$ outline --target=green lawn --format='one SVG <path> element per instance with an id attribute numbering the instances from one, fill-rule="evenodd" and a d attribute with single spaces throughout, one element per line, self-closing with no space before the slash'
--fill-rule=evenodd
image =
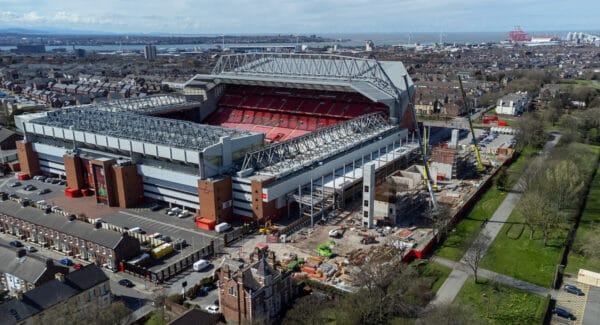
<path id="1" fill-rule="evenodd" d="M 434 263 L 427 262 L 424 260 L 416 260 L 410 265 L 413 265 L 420 270 L 418 271 L 422 277 L 430 278 L 431 282 L 431 289 L 436 293 L 445 281 L 453 269 Z"/>
<path id="2" fill-rule="evenodd" d="M 535 232 L 532 240 L 529 239 L 530 232 L 528 227 L 523 225 L 524 218 L 515 209 L 493 242 L 481 263 L 481 267 L 487 269 L 539 285 L 546 287 L 551 287 L 556 267 L 558 261 L 562 250 L 562 246 L 567 236 L 567 230 L 556 232 L 548 242 L 549 246 L 544 246 L 541 232 Z M 518 230 L 521 228 L 522 232 Z"/>
<path id="3" fill-rule="evenodd" d="M 163 310 L 155 310 L 152 314 L 150 318 L 146 321 L 145 325 L 163 325 L 167 324 L 167 321 L 164 320 L 164 315 L 162 311 Z"/>
<path id="4" fill-rule="evenodd" d="M 583 245 L 590 236 L 597 236 L 596 230 L 594 228 L 594 224 L 600 225 L 600 173 L 597 172 L 592 183 L 588 194 L 585 208 L 582 214 L 578 230 L 577 229 L 574 247 Z M 566 270 L 567 273 L 576 274 L 581 268 L 596 272 L 600 272 L 600 259 L 596 258 L 587 257 L 573 250 L 572 250 L 568 257 L 568 262 Z"/>
<path id="5" fill-rule="evenodd" d="M 453 303 L 470 306 L 483 323 L 492 324 L 541 324 L 545 314 L 547 306 L 547 298 L 533 294 L 500 284 L 495 284 L 488 280 L 481 280 L 482 283 L 475 284 L 473 278 L 469 278 L 462 288 Z"/>
<path id="6" fill-rule="evenodd" d="M 490 218 L 502 202 L 506 196 L 505 192 L 498 190 L 496 186 L 492 185 L 481 198 L 466 217 L 462 218 L 448 237 L 436 252 L 435 255 L 456 261 L 460 260 L 467 249 L 475 239 L 480 232 L 483 221 Z M 507 173 L 510 175 L 511 183 L 515 182 L 524 169 L 539 151 L 531 148 L 525 148 L 517 159 L 508 168 Z"/>
<path id="7" fill-rule="evenodd" d="M 581 80 L 573 80 L 565 81 L 561 82 L 561 85 L 569 87 L 579 87 L 583 86 L 587 87 L 591 87 L 595 88 L 600 89 L 600 82 L 591 80 L 579 79 Z"/>
<path id="8" fill-rule="evenodd" d="M 543 243 L 543 237 L 540 231 L 534 232 L 533 239 L 530 239 L 530 232 L 528 227 L 524 225 L 524 218 L 518 211 L 514 210 L 490 247 L 481 263 L 481 267 L 545 287 L 551 287 L 557 265 L 560 261 L 563 247 L 568 235 L 568 229 L 563 228 L 554 232 L 551 236 L 546 247 Z M 595 160 L 599 152 L 599 147 L 576 144 L 578 150 L 578 157 L 581 161 L 580 165 L 589 167 Z M 600 189 L 592 203 L 600 204 L 598 196 Z M 573 209 L 564 212 L 569 214 L 574 215 L 577 211 Z M 600 215 L 596 220 L 600 221 Z"/>

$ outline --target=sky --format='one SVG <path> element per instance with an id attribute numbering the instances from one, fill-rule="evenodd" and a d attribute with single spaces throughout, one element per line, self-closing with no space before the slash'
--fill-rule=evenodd
<path id="1" fill-rule="evenodd" d="M 0 0 L 0 28 L 15 28 L 93 31 L 120 33 L 224 34 L 266 33 L 271 34 L 285 33 L 296 34 L 386 33 L 401 32 L 413 33 L 424 32 L 491 32 L 508 31 L 519 25 L 526 31 L 587 31 L 600 30 L 600 1 L 594 0 L 383 0 L 148 0 Z"/>

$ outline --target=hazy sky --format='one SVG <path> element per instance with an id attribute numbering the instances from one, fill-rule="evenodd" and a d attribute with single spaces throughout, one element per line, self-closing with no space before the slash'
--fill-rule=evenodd
<path id="1" fill-rule="evenodd" d="M 136 33 L 152 32 L 202 34 L 239 33 L 341 33 L 407 32 L 507 31 L 518 25 L 528 31 L 557 30 L 600 30 L 600 0 L 392 0 L 186 0 L 0 0 L 0 28 L 10 27 L 31 28 L 49 27 L 59 29 Z"/>

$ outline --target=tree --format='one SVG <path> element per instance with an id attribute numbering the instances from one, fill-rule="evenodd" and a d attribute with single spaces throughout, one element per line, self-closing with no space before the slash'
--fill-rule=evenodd
<path id="1" fill-rule="evenodd" d="M 530 239 L 532 241 L 535 228 L 538 224 L 538 220 L 542 220 L 544 218 L 540 214 L 546 213 L 547 206 L 543 196 L 540 195 L 538 191 L 528 191 L 523 194 L 516 207 L 517 211 L 522 214 L 525 220 L 525 224 L 529 227 L 530 231 Z"/>
<path id="2" fill-rule="evenodd" d="M 490 237 L 483 230 L 480 234 L 476 241 L 472 244 L 465 254 L 463 258 L 464 263 L 472 270 L 474 278 L 475 283 L 478 283 L 478 272 L 480 264 L 489 245 Z"/>
<path id="3" fill-rule="evenodd" d="M 447 235 L 450 228 L 449 224 L 453 215 L 453 212 L 450 205 L 445 204 L 439 204 L 437 210 L 430 206 L 425 213 L 425 217 L 429 220 L 432 227 L 436 233 L 436 241 L 438 242 Z"/>
<path id="4" fill-rule="evenodd" d="M 541 148 L 545 143 L 548 137 L 545 128 L 544 121 L 535 114 L 525 114 L 519 122 L 517 126 L 519 131 L 516 137 L 518 146 L 521 149 L 526 146 L 531 146 L 537 148 Z"/>
<path id="5" fill-rule="evenodd" d="M 542 192 L 549 196 L 547 202 L 552 202 L 555 207 L 557 213 L 566 208 L 569 203 L 576 201 L 580 194 L 584 188 L 584 181 L 577 165 L 572 160 L 562 158 L 564 159 L 555 163 L 544 172 L 544 189 L 552 189 Z"/>

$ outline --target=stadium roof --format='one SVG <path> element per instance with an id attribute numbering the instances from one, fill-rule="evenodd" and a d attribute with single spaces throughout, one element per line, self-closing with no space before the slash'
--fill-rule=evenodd
<path id="1" fill-rule="evenodd" d="M 184 96 L 162 95 L 156 95 L 152 96 L 148 96 L 110 101 L 102 102 L 86 106 L 100 110 L 112 112 L 129 112 L 146 115 L 151 114 L 161 114 L 195 108 L 200 106 L 202 102 L 187 100 Z"/>
<path id="2" fill-rule="evenodd" d="M 199 151 L 220 142 L 220 137 L 229 137 L 233 139 L 253 134 L 247 131 L 213 126 L 178 120 L 141 115 L 128 112 L 113 112 L 81 107 L 73 107 L 64 109 L 47 112 L 46 116 L 29 121 L 32 125 L 26 126 L 26 132 L 65 138 L 72 132 L 77 131 L 121 139 L 125 139 L 177 148 Z M 46 127 L 59 128 L 56 130 L 46 129 Z"/>
<path id="3" fill-rule="evenodd" d="M 360 116 L 356 118 L 279 143 L 267 147 L 253 152 L 247 153 L 241 171 L 252 169 L 260 174 L 281 177 L 285 176 L 344 152 L 398 129 L 394 126 L 389 124 L 381 114 L 375 113 Z"/>
<path id="4" fill-rule="evenodd" d="M 359 92 L 374 101 L 385 102 L 392 100 L 398 100 L 402 92 L 406 91 L 406 81 L 410 89 L 413 84 L 402 62 L 392 61 L 381 61 L 337 55 L 319 54 L 301 54 L 289 53 L 285 54 L 269 53 L 247 53 L 226 55 L 221 56 L 210 75 L 198 75 L 188 82 L 190 86 L 194 80 L 213 80 L 217 82 L 263 86 L 318 89 L 336 91 L 348 91 Z"/>

